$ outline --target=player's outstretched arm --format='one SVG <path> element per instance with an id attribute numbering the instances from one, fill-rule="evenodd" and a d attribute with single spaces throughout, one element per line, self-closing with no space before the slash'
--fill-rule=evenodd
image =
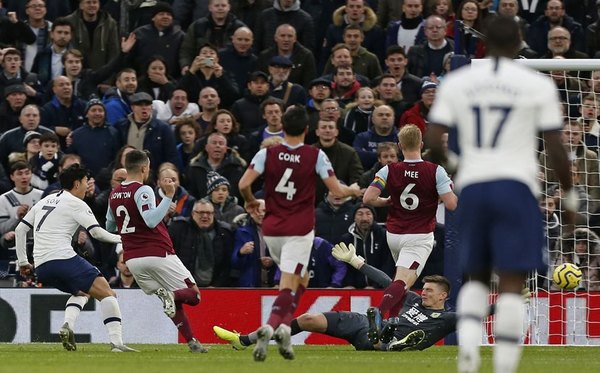
<path id="1" fill-rule="evenodd" d="M 335 258 L 348 264 L 357 269 L 371 280 L 377 283 L 384 288 L 388 286 L 393 280 L 384 272 L 366 263 L 364 259 L 360 256 L 356 255 L 356 250 L 353 244 L 346 244 L 342 242 L 335 245 L 332 250 L 332 254 Z"/>
<path id="2" fill-rule="evenodd" d="M 113 234 L 109 232 L 97 225 L 98 226 L 91 227 L 88 231 L 92 237 L 100 241 L 110 243 L 116 244 L 121 243 L 121 239 L 119 235 Z"/>

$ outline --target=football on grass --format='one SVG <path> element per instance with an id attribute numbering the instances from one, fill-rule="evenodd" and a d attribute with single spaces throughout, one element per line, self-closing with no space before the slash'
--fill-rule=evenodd
<path id="1" fill-rule="evenodd" d="M 555 268 L 553 275 L 553 280 L 555 284 L 559 287 L 563 289 L 570 290 L 574 289 L 578 287 L 581 281 L 582 277 L 582 271 L 575 265 L 571 263 L 564 263 Z"/>

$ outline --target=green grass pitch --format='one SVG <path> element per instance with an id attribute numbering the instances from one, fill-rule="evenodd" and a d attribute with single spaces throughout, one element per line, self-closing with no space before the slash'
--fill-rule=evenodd
<path id="1" fill-rule="evenodd" d="M 278 354 L 276 346 L 270 346 L 267 361 L 258 364 L 252 360 L 251 350 L 235 351 L 227 345 L 211 345 L 209 354 L 191 354 L 185 345 L 130 345 L 141 350 L 141 353 L 110 353 L 108 345 L 96 344 L 79 344 L 76 352 L 67 352 L 58 344 L 0 344 L 0 372 L 41 372 L 45 373 L 62 372 L 92 373 L 101 372 L 141 372 L 145 373 L 204 372 L 312 372 L 318 373 L 349 372 L 398 372 L 405 373 L 420 372 L 455 372 L 456 347 L 433 347 L 425 351 L 393 353 L 373 352 L 356 352 L 349 346 L 295 346 L 296 360 L 286 361 Z M 543 373 L 567 371 L 588 372 L 600 372 L 600 347 L 525 347 L 519 372 L 538 372 Z M 482 350 L 483 363 L 482 372 L 492 372 L 491 348 L 485 346 Z"/>

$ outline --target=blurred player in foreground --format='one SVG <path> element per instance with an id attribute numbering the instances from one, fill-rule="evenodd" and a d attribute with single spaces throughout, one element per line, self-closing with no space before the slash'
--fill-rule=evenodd
<path id="1" fill-rule="evenodd" d="M 486 314 L 491 273 L 495 272 L 499 275 L 498 296 L 494 329 L 495 335 L 494 372 L 510 373 L 516 372 L 520 358 L 524 311 L 520 293 L 528 272 L 546 270 L 543 258 L 544 237 L 541 214 L 536 197 L 540 193 L 536 177 L 538 166 L 535 153 L 538 146 L 537 135 L 542 132 L 547 152 L 555 165 L 555 171 L 565 192 L 563 205 L 572 215 L 577 209 L 577 194 L 572 188 L 569 163 L 560 138 L 562 120 L 558 91 L 550 79 L 513 61 L 521 45 L 519 26 L 512 17 L 489 17 L 485 29 L 487 53 L 491 60 L 489 64 L 463 68 L 449 74 L 440 85 L 435 102 L 430 113 L 430 126 L 428 133 L 433 160 L 444 161 L 442 146 L 442 133 L 455 126 L 461 152 L 455 181 L 460 197 L 458 209 L 458 240 L 461 246 L 461 266 L 467 281 L 460 291 L 457 302 L 459 351 L 458 372 L 478 372 L 480 364 L 479 348 L 482 338 L 482 322 Z"/>

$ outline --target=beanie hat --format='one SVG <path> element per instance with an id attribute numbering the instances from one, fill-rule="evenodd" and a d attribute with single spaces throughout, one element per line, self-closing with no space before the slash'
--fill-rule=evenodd
<path id="1" fill-rule="evenodd" d="M 424 91 L 428 89 L 437 89 L 437 85 L 438 86 L 435 82 L 428 80 L 424 80 L 421 87 L 420 93 L 423 94 Z"/>
<path id="2" fill-rule="evenodd" d="M 97 105 L 102 106 L 102 108 L 106 111 L 105 107 L 102 101 L 98 98 L 93 98 L 89 100 L 89 101 L 86 105 L 84 112 L 84 115 L 87 115 L 88 111 L 92 108 L 90 107 Z"/>
<path id="3" fill-rule="evenodd" d="M 355 217 L 359 209 L 365 208 L 370 210 L 372 213 L 375 220 L 376 220 L 377 216 L 375 209 L 371 206 L 363 203 L 359 203 L 355 208 L 353 212 L 353 217 Z"/>
<path id="4" fill-rule="evenodd" d="M 26 146 L 29 142 L 30 141 L 36 138 L 41 138 L 41 134 L 40 133 L 36 131 L 31 130 L 27 132 L 26 133 L 23 139 L 23 145 Z"/>
<path id="5" fill-rule="evenodd" d="M 230 187 L 230 183 L 226 178 L 222 176 L 218 173 L 213 171 L 210 171 L 207 176 L 207 195 L 209 195 L 216 189 L 222 185 L 226 185 L 229 189 Z"/>
<path id="6" fill-rule="evenodd" d="M 173 10 L 170 4 L 166 2 L 158 2 L 153 8 L 152 6 L 151 14 L 151 18 L 152 18 L 157 14 L 161 12 L 164 12 L 169 13 L 172 15 L 174 14 Z"/>

